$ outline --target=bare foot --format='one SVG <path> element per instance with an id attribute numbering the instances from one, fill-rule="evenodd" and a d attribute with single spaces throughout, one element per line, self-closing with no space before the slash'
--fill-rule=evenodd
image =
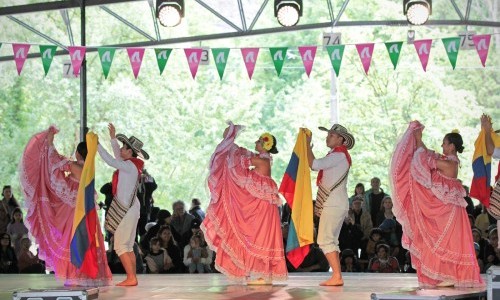
<path id="1" fill-rule="evenodd" d="M 132 279 L 127 278 L 127 279 L 115 285 L 118 286 L 137 286 L 138 282 L 136 278 L 130 278 Z"/>
<path id="2" fill-rule="evenodd" d="M 321 283 L 320 282 L 320 286 L 343 286 L 344 284 L 343 279 L 341 278 L 337 278 L 331 277 L 331 278 Z"/>

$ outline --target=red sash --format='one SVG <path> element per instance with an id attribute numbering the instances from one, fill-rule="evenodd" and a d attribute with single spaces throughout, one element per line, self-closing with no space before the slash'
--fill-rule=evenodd
<path id="1" fill-rule="evenodd" d="M 130 158 L 125 160 L 129 160 L 134 163 L 138 171 L 138 172 L 139 177 L 142 173 L 142 170 L 144 166 L 144 161 L 134 157 Z M 118 180 L 119 170 L 117 170 L 113 173 L 112 180 L 112 193 L 115 197 L 117 190 Z"/>

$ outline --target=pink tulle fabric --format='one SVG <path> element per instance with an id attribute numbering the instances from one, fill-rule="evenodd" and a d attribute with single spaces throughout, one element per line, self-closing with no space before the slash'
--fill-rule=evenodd
<path id="1" fill-rule="evenodd" d="M 446 159 L 458 161 L 454 156 L 445 157 L 423 148 L 416 148 L 414 133 L 416 129 L 424 127 L 417 121 L 413 121 L 397 145 L 392 158 L 390 170 L 390 177 L 393 193 L 393 211 L 403 228 L 402 246 L 410 251 L 412 264 L 417 271 L 419 285 L 423 287 L 432 287 L 444 281 L 454 283 L 456 287 L 485 287 L 484 282 L 479 273 L 468 216 L 465 209 L 466 203 L 464 199 L 465 192 L 459 180 L 442 175 L 436 168 L 436 159 Z"/>
<path id="2" fill-rule="evenodd" d="M 47 269 L 54 271 L 57 278 L 63 281 L 65 285 L 91 286 L 101 286 L 112 285 L 112 275 L 108 267 L 104 244 L 103 236 L 99 225 L 97 234 L 99 246 L 97 252 L 99 270 L 97 278 L 93 279 L 83 274 L 70 262 L 70 247 L 75 205 L 79 182 L 75 179 L 66 175 L 71 161 L 60 155 L 54 147 L 48 145 L 46 136 L 49 130 L 57 132 L 55 126 L 33 136 L 29 141 L 23 153 L 19 167 L 21 185 L 25 200 L 26 216 L 25 221 L 30 233 L 35 239 L 39 247 L 39 258 L 45 261 Z"/>
<path id="3" fill-rule="evenodd" d="M 208 184 L 211 194 L 211 201 L 207 210 L 207 214 L 201 226 L 208 244 L 216 253 L 215 268 L 233 280 L 242 281 L 251 277 L 274 281 L 287 280 L 287 270 L 284 256 L 283 241 L 277 204 L 281 204 L 277 186 L 271 177 L 263 176 L 250 169 L 250 159 L 253 153 L 234 144 L 234 139 L 242 127 L 231 125 L 227 136 L 217 147 L 210 161 L 210 173 L 208 179 Z"/>

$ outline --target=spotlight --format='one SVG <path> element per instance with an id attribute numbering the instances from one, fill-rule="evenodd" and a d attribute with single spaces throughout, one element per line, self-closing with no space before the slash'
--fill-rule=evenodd
<path id="1" fill-rule="evenodd" d="M 429 17 L 432 13 L 432 0 L 403 0 L 403 11 L 406 16 L 409 23 L 413 25 L 421 25 L 427 22 Z"/>
<path id="2" fill-rule="evenodd" d="M 288 27 L 293 26 L 297 24 L 301 16 L 303 11 L 302 0 L 274 0 L 274 16 L 277 17 L 278 22 L 283 26 Z"/>
<path id="3" fill-rule="evenodd" d="M 173 27 L 178 25 L 181 21 L 184 16 L 184 0 L 171 0 L 167 1 L 163 0 L 156 0 L 156 16 L 162 26 L 169 27 Z"/>

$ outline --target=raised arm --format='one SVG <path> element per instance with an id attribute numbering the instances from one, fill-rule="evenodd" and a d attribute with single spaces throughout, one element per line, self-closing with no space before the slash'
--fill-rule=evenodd
<path id="1" fill-rule="evenodd" d="M 309 167 L 312 169 L 313 162 L 315 158 L 314 154 L 312 151 L 312 147 L 311 143 L 312 137 L 312 132 L 308 137 L 306 134 L 307 138 L 306 146 L 307 148 L 307 154 Z M 305 128 L 301 128 L 301 131 L 302 129 L 305 133 L 306 129 Z"/>
<path id="2" fill-rule="evenodd" d="M 494 143 L 491 136 L 492 128 L 491 118 L 487 115 L 483 114 L 481 117 L 481 126 L 483 130 L 484 128 L 485 134 L 485 138 L 487 154 L 490 156 L 493 155 L 494 149 L 495 148 Z"/>

